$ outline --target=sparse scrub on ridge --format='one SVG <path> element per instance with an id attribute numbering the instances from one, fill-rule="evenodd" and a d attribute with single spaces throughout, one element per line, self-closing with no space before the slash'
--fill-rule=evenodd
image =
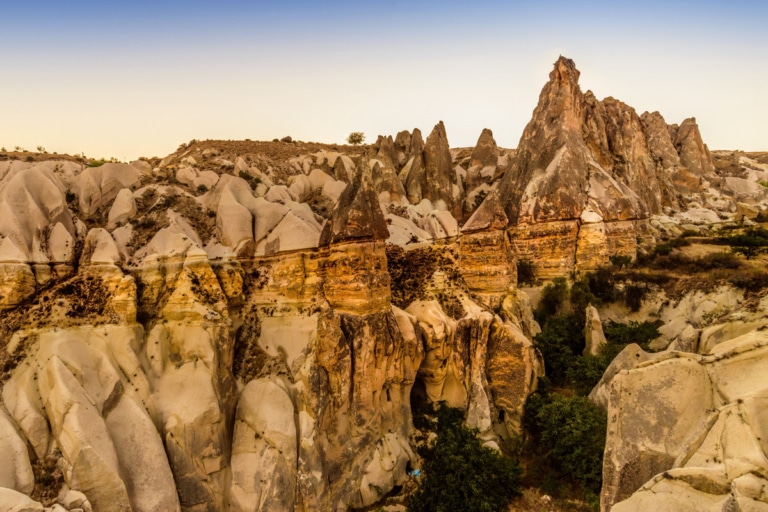
<path id="1" fill-rule="evenodd" d="M 365 139 L 365 135 L 363 132 L 355 131 L 351 132 L 347 138 L 347 141 L 349 144 L 357 146 L 363 143 Z"/>

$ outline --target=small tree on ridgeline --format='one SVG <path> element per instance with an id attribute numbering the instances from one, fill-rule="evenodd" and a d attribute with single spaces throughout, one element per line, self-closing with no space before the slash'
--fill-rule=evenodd
<path id="1" fill-rule="evenodd" d="M 363 132 L 351 132 L 347 138 L 348 143 L 356 146 L 357 145 L 362 144 L 365 138 L 365 136 Z"/>

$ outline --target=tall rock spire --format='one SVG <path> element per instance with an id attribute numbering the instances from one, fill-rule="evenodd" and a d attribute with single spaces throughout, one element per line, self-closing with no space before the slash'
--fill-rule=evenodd
<path id="1" fill-rule="evenodd" d="M 338 203 L 331 216 L 325 225 L 320 237 L 319 246 L 321 247 L 341 242 L 352 241 L 385 240 L 389 237 L 389 231 L 372 185 L 371 169 L 367 162 L 367 158 L 361 157 L 357 164 L 359 172 L 358 179 L 353 180 L 346 188 L 339 199 Z"/>

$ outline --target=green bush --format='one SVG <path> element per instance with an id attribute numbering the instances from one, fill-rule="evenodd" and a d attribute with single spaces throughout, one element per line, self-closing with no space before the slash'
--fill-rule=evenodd
<path id="1" fill-rule="evenodd" d="M 365 136 L 363 132 L 351 132 L 347 138 L 348 143 L 356 146 L 357 145 L 362 144 L 365 138 Z"/>
<path id="2" fill-rule="evenodd" d="M 431 446 L 418 450 L 424 459 L 423 479 L 410 501 L 409 510 L 413 512 L 436 512 L 465 511 L 500 512 L 506 510 L 511 498 L 520 493 L 521 470 L 519 464 L 503 457 L 500 453 L 484 446 L 476 436 L 478 432 L 463 425 L 463 414 L 461 410 L 443 405 L 437 410 L 437 441 Z"/>
<path id="3" fill-rule="evenodd" d="M 648 290 L 646 283 L 630 283 L 625 285 L 624 292 L 625 305 L 633 312 L 637 312 L 640 308 Z"/>
<path id="4" fill-rule="evenodd" d="M 665 256 L 670 254 L 673 250 L 681 247 L 690 245 L 690 241 L 687 240 L 685 236 L 681 236 L 676 238 L 657 245 L 654 250 L 654 254 L 659 255 Z"/>
<path id="5" fill-rule="evenodd" d="M 598 307 L 602 305 L 602 301 L 592 293 L 588 277 L 583 277 L 572 284 L 569 294 L 569 299 L 572 310 L 575 314 L 583 314 L 587 306 L 591 304 Z"/>
<path id="6" fill-rule="evenodd" d="M 552 283 L 548 283 L 542 290 L 540 300 L 536 312 L 536 318 L 539 323 L 543 323 L 546 319 L 555 315 L 561 310 L 563 305 L 568 299 L 568 285 L 564 277 L 558 277 L 553 280 Z"/>
<path id="7" fill-rule="evenodd" d="M 594 295 L 605 303 L 612 302 L 617 299 L 616 282 L 616 274 L 615 269 L 607 267 L 600 267 L 595 271 L 587 274 L 587 278 L 590 290 Z"/>
<path id="8" fill-rule="evenodd" d="M 744 255 L 748 261 L 759 254 L 768 252 L 768 230 L 758 227 L 752 227 L 739 234 L 733 235 L 725 238 L 732 251 Z"/>
<path id="9" fill-rule="evenodd" d="M 255 189 L 257 185 L 261 183 L 261 179 L 260 178 L 249 173 L 241 170 L 238 174 L 239 177 L 247 182 L 252 189 Z"/>
<path id="10" fill-rule="evenodd" d="M 645 351 L 649 350 L 649 342 L 659 336 L 658 328 L 662 322 L 630 322 L 626 324 L 609 321 L 602 324 L 606 341 L 596 356 L 590 355 L 574 358 L 566 369 L 566 378 L 569 386 L 581 395 L 587 395 L 601 379 L 606 369 L 619 353 L 630 343 L 638 343 Z"/>
<path id="11" fill-rule="evenodd" d="M 622 269 L 630 264 L 632 260 L 632 256 L 620 255 L 609 256 L 609 260 L 612 266 Z"/>
<path id="12" fill-rule="evenodd" d="M 590 403 L 586 396 L 568 397 L 556 394 L 549 394 L 550 399 L 539 408 L 536 415 L 536 423 L 539 430 L 542 444 L 547 448 L 548 456 L 567 474 L 580 482 L 584 490 L 599 493 L 602 482 L 602 462 L 607 424 L 606 416 L 600 409 Z"/>
<path id="13" fill-rule="evenodd" d="M 750 292 L 757 293 L 768 287 L 768 273 L 760 270 L 753 270 L 749 272 L 740 273 L 729 280 L 731 284 L 736 287 Z"/>
<path id="14" fill-rule="evenodd" d="M 565 385 L 567 378 L 567 371 L 584 349 L 585 343 L 583 333 L 584 319 L 574 314 L 556 316 L 549 318 L 543 325 L 542 331 L 534 337 L 533 344 L 541 353 L 544 360 L 546 374 L 553 384 L 560 385 Z"/>
<path id="15" fill-rule="evenodd" d="M 603 330 L 607 342 L 605 347 L 602 352 L 602 355 L 608 358 L 608 362 L 612 361 L 619 352 L 628 344 L 635 343 L 641 346 L 645 350 L 649 350 L 649 343 L 660 335 L 658 328 L 664 323 L 658 320 L 653 322 L 646 321 L 642 322 L 631 321 L 627 323 L 621 323 L 612 321 L 608 321 L 603 324 Z"/>

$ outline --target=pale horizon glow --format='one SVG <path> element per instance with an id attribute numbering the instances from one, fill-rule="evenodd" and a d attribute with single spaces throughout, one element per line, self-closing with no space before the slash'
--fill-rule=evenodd
<path id="1" fill-rule="evenodd" d="M 3 8 L 4 29 L 0 34 L 0 57 L 4 64 L 0 134 L 0 146 L 12 151 L 14 146 L 124 160 L 167 155 L 189 139 L 270 140 L 288 135 L 298 140 L 343 144 L 350 131 L 364 131 L 367 141 L 417 127 L 426 135 L 439 120 L 444 121 L 451 147 L 473 146 L 483 128 L 491 128 L 500 147 L 515 148 L 556 58 L 561 54 L 573 59 L 581 73 L 581 90 L 592 90 L 598 98 L 613 96 L 641 112 L 658 110 L 670 125 L 695 116 L 709 148 L 768 152 L 768 34 L 764 29 L 768 7 L 757 1 L 648 1 L 627 6 L 617 2 L 513 1 L 365 3 L 338 0 L 322 3 L 299 1 L 280 7 L 272 3 L 226 0 L 218 3 L 137 1 L 121 6 L 81 0 L 68 3 L 20 4 Z"/>

